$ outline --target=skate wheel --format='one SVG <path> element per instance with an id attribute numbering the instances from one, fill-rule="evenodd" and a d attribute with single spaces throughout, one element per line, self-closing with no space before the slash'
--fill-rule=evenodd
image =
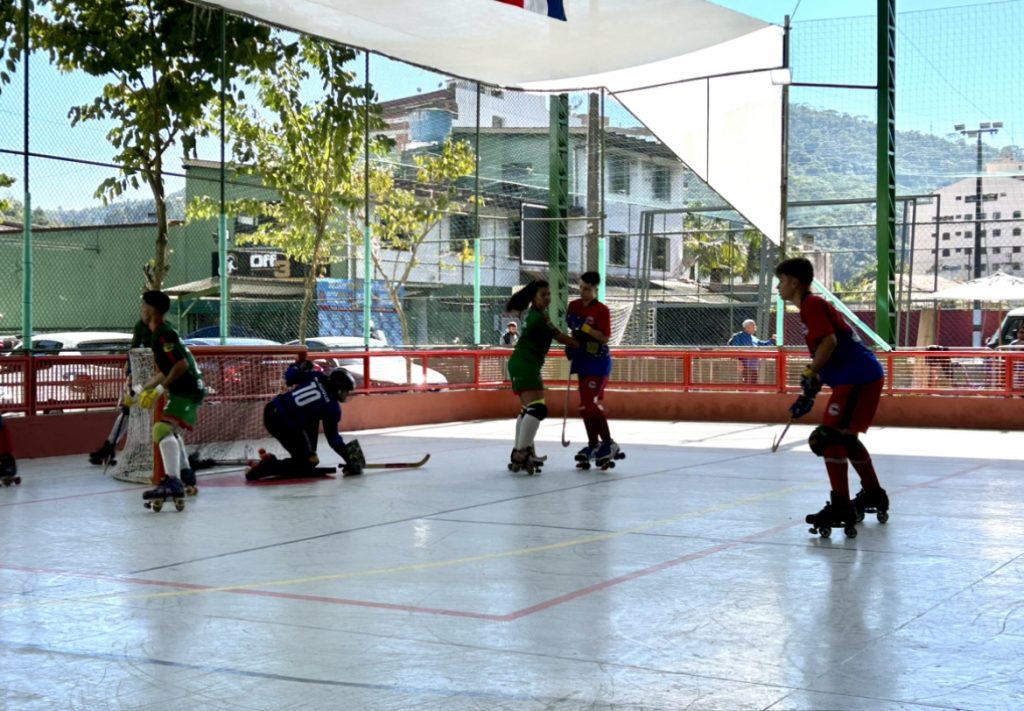
<path id="1" fill-rule="evenodd" d="M 159 499 L 156 499 L 151 502 L 151 507 L 153 511 L 157 513 L 161 511 L 163 505 L 163 501 Z"/>
<path id="2" fill-rule="evenodd" d="M 180 512 L 184 510 L 185 506 L 185 500 L 182 498 L 174 498 L 174 505 L 177 511 Z"/>
<path id="3" fill-rule="evenodd" d="M 196 496 L 198 493 L 198 486 L 189 486 L 185 488 L 186 496 Z"/>
<path id="4" fill-rule="evenodd" d="M 889 515 L 887 511 L 879 511 L 877 514 L 877 518 L 878 522 L 884 524 L 889 520 Z"/>
<path id="5" fill-rule="evenodd" d="M 832 529 L 828 526 L 821 526 L 818 530 L 819 535 L 823 538 L 829 538 L 831 534 Z"/>
<path id="6" fill-rule="evenodd" d="M 856 516 L 856 522 L 859 523 L 864 521 L 865 517 L 865 512 L 863 511 L 857 510 L 856 512 L 855 510 Z"/>
<path id="7" fill-rule="evenodd" d="M 615 459 L 619 460 L 624 459 L 626 458 L 626 454 L 620 451 L 621 452 L 616 453 L 615 458 Z"/>
<path id="8" fill-rule="evenodd" d="M 508 470 L 512 472 L 518 471 L 514 464 L 510 463 L 508 465 Z"/>
<path id="9" fill-rule="evenodd" d="M 14 477 L 13 481 L 15 485 L 20 485 L 21 481 L 21 477 L 19 476 L 15 476 L 17 477 Z"/>
<path id="10" fill-rule="evenodd" d="M 856 538 L 858 534 L 857 529 L 852 525 L 848 525 L 844 527 L 844 533 L 847 538 Z"/>

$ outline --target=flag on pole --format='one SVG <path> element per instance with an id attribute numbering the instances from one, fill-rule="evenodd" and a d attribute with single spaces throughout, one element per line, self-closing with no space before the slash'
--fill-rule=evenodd
<path id="1" fill-rule="evenodd" d="M 498 0 L 498 1 L 535 12 L 556 19 L 566 21 L 566 17 L 563 0 Z"/>

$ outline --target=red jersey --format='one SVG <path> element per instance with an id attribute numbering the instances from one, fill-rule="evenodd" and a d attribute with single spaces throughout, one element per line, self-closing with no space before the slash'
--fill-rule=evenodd
<path id="1" fill-rule="evenodd" d="M 833 306 L 820 296 L 809 294 L 801 301 L 800 312 L 801 326 L 809 351 L 813 355 L 821 341 L 830 334 L 835 334 L 837 341 L 836 348 L 820 373 L 822 381 L 831 386 L 843 384 L 864 384 L 884 377 L 884 372 L 874 353 L 864 346 L 858 335 Z"/>
<path id="2" fill-rule="evenodd" d="M 575 328 L 572 335 L 580 341 L 580 348 L 565 350 L 572 363 L 572 371 L 582 376 L 608 376 L 611 371 L 611 359 L 607 345 L 600 343 Z M 581 319 L 584 323 L 608 336 L 611 336 L 611 320 L 609 307 L 595 299 L 586 306 L 581 298 L 570 302 L 567 311 L 567 323 L 574 321 L 574 317 Z"/>

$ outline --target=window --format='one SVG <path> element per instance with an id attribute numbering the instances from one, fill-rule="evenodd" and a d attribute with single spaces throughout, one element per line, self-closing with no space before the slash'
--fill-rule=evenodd
<path id="1" fill-rule="evenodd" d="M 607 169 L 608 167 L 608 188 L 610 192 L 618 194 L 624 194 L 628 195 L 630 192 L 630 162 L 628 157 L 619 155 L 613 155 L 608 158 Z"/>
<path id="2" fill-rule="evenodd" d="M 950 234 L 949 232 L 946 232 L 942 233 L 942 239 L 945 240 L 949 240 L 950 238 Z"/>
<path id="3" fill-rule="evenodd" d="M 609 240 L 609 263 L 613 265 L 618 265 L 623 266 L 628 264 L 628 239 L 625 233 L 619 232 L 611 232 Z"/>
<path id="4" fill-rule="evenodd" d="M 934 249 L 932 249 L 931 252 L 932 255 L 936 254 L 936 250 Z"/>
<path id="5" fill-rule="evenodd" d="M 505 128 L 505 122 L 504 117 L 493 115 L 492 118 L 492 128 Z"/>
<path id="6" fill-rule="evenodd" d="M 992 216 L 995 220 L 1001 219 L 1001 212 L 994 212 Z"/>
<path id="7" fill-rule="evenodd" d="M 959 201 L 963 199 L 963 197 L 961 196 L 956 196 L 956 200 Z"/>
<path id="8" fill-rule="evenodd" d="M 966 255 L 971 255 L 973 248 L 966 248 L 965 247 L 964 252 Z"/>
<path id="9" fill-rule="evenodd" d="M 970 238 L 973 236 L 973 232 L 971 231 L 965 231 L 964 233 L 964 237 L 966 238 Z"/>
<path id="10" fill-rule="evenodd" d="M 1013 247 L 1012 248 L 1012 253 L 1020 253 L 1021 251 L 1021 247 L 1019 246 L 1015 246 Z"/>
<path id="11" fill-rule="evenodd" d="M 1020 212 L 1022 211 L 1018 210 L 1012 213 L 1013 218 L 1020 218 L 1022 213 Z"/>
<path id="12" fill-rule="evenodd" d="M 652 251 L 652 269 L 659 271 L 668 271 L 669 267 L 670 241 L 668 238 L 660 237 L 653 238 Z"/>
<path id="13" fill-rule="evenodd" d="M 978 216 L 979 219 L 983 220 L 987 219 L 987 213 L 983 213 L 985 212 L 981 213 Z"/>
<path id="14" fill-rule="evenodd" d="M 992 253 L 995 254 L 1001 254 L 1001 248 L 999 247 L 993 247 L 992 249 Z"/>
<path id="15" fill-rule="evenodd" d="M 474 215 L 458 214 L 454 214 L 450 216 L 449 229 L 449 250 L 452 252 L 461 253 L 467 241 L 471 246 L 475 237 L 474 220 Z"/>
<path id="16" fill-rule="evenodd" d="M 948 249 L 943 249 L 942 252 L 942 256 L 945 257 L 949 257 L 950 255 L 950 250 Z"/>
<path id="17" fill-rule="evenodd" d="M 1001 229 L 994 229 L 992 232 L 992 236 L 996 237 L 1001 236 Z"/>
<path id="18" fill-rule="evenodd" d="M 962 252 L 962 250 L 961 248 L 957 248 L 956 247 L 955 252 L 958 253 L 958 254 Z"/>
<path id="19" fill-rule="evenodd" d="M 1012 231 L 1012 236 L 1021 236 L 1021 228 L 1014 228 Z"/>
<path id="20" fill-rule="evenodd" d="M 513 219 L 508 222 L 508 256 L 517 259 L 521 258 L 522 228 L 522 222 L 517 219 Z"/>
<path id="21" fill-rule="evenodd" d="M 667 202 L 671 200 L 672 187 L 671 183 L 672 175 L 672 170 L 670 166 L 655 165 L 651 167 L 651 177 L 652 195 L 655 200 Z"/>
<path id="22" fill-rule="evenodd" d="M 961 231 L 957 231 L 955 234 L 957 237 L 962 236 L 962 232 Z"/>

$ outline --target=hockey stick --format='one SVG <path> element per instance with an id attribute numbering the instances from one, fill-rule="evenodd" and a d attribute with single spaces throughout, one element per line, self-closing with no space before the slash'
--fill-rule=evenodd
<path id="1" fill-rule="evenodd" d="M 570 446 L 570 442 L 566 437 L 567 418 L 568 414 L 569 403 L 572 379 L 572 374 L 570 371 L 567 381 L 567 385 L 565 395 L 562 430 L 561 435 L 561 445 L 566 448 Z"/>
<path id="2" fill-rule="evenodd" d="M 790 418 L 785 426 L 783 430 L 777 439 L 773 438 L 773 442 L 771 450 L 772 453 L 775 453 L 778 449 L 781 443 L 789 428 L 793 422 L 793 418 Z"/>
<path id="3" fill-rule="evenodd" d="M 417 468 L 422 466 L 427 463 L 430 458 L 431 454 L 426 454 L 419 461 L 411 462 L 399 462 L 377 463 L 367 463 L 363 465 L 363 469 L 392 469 Z"/>

